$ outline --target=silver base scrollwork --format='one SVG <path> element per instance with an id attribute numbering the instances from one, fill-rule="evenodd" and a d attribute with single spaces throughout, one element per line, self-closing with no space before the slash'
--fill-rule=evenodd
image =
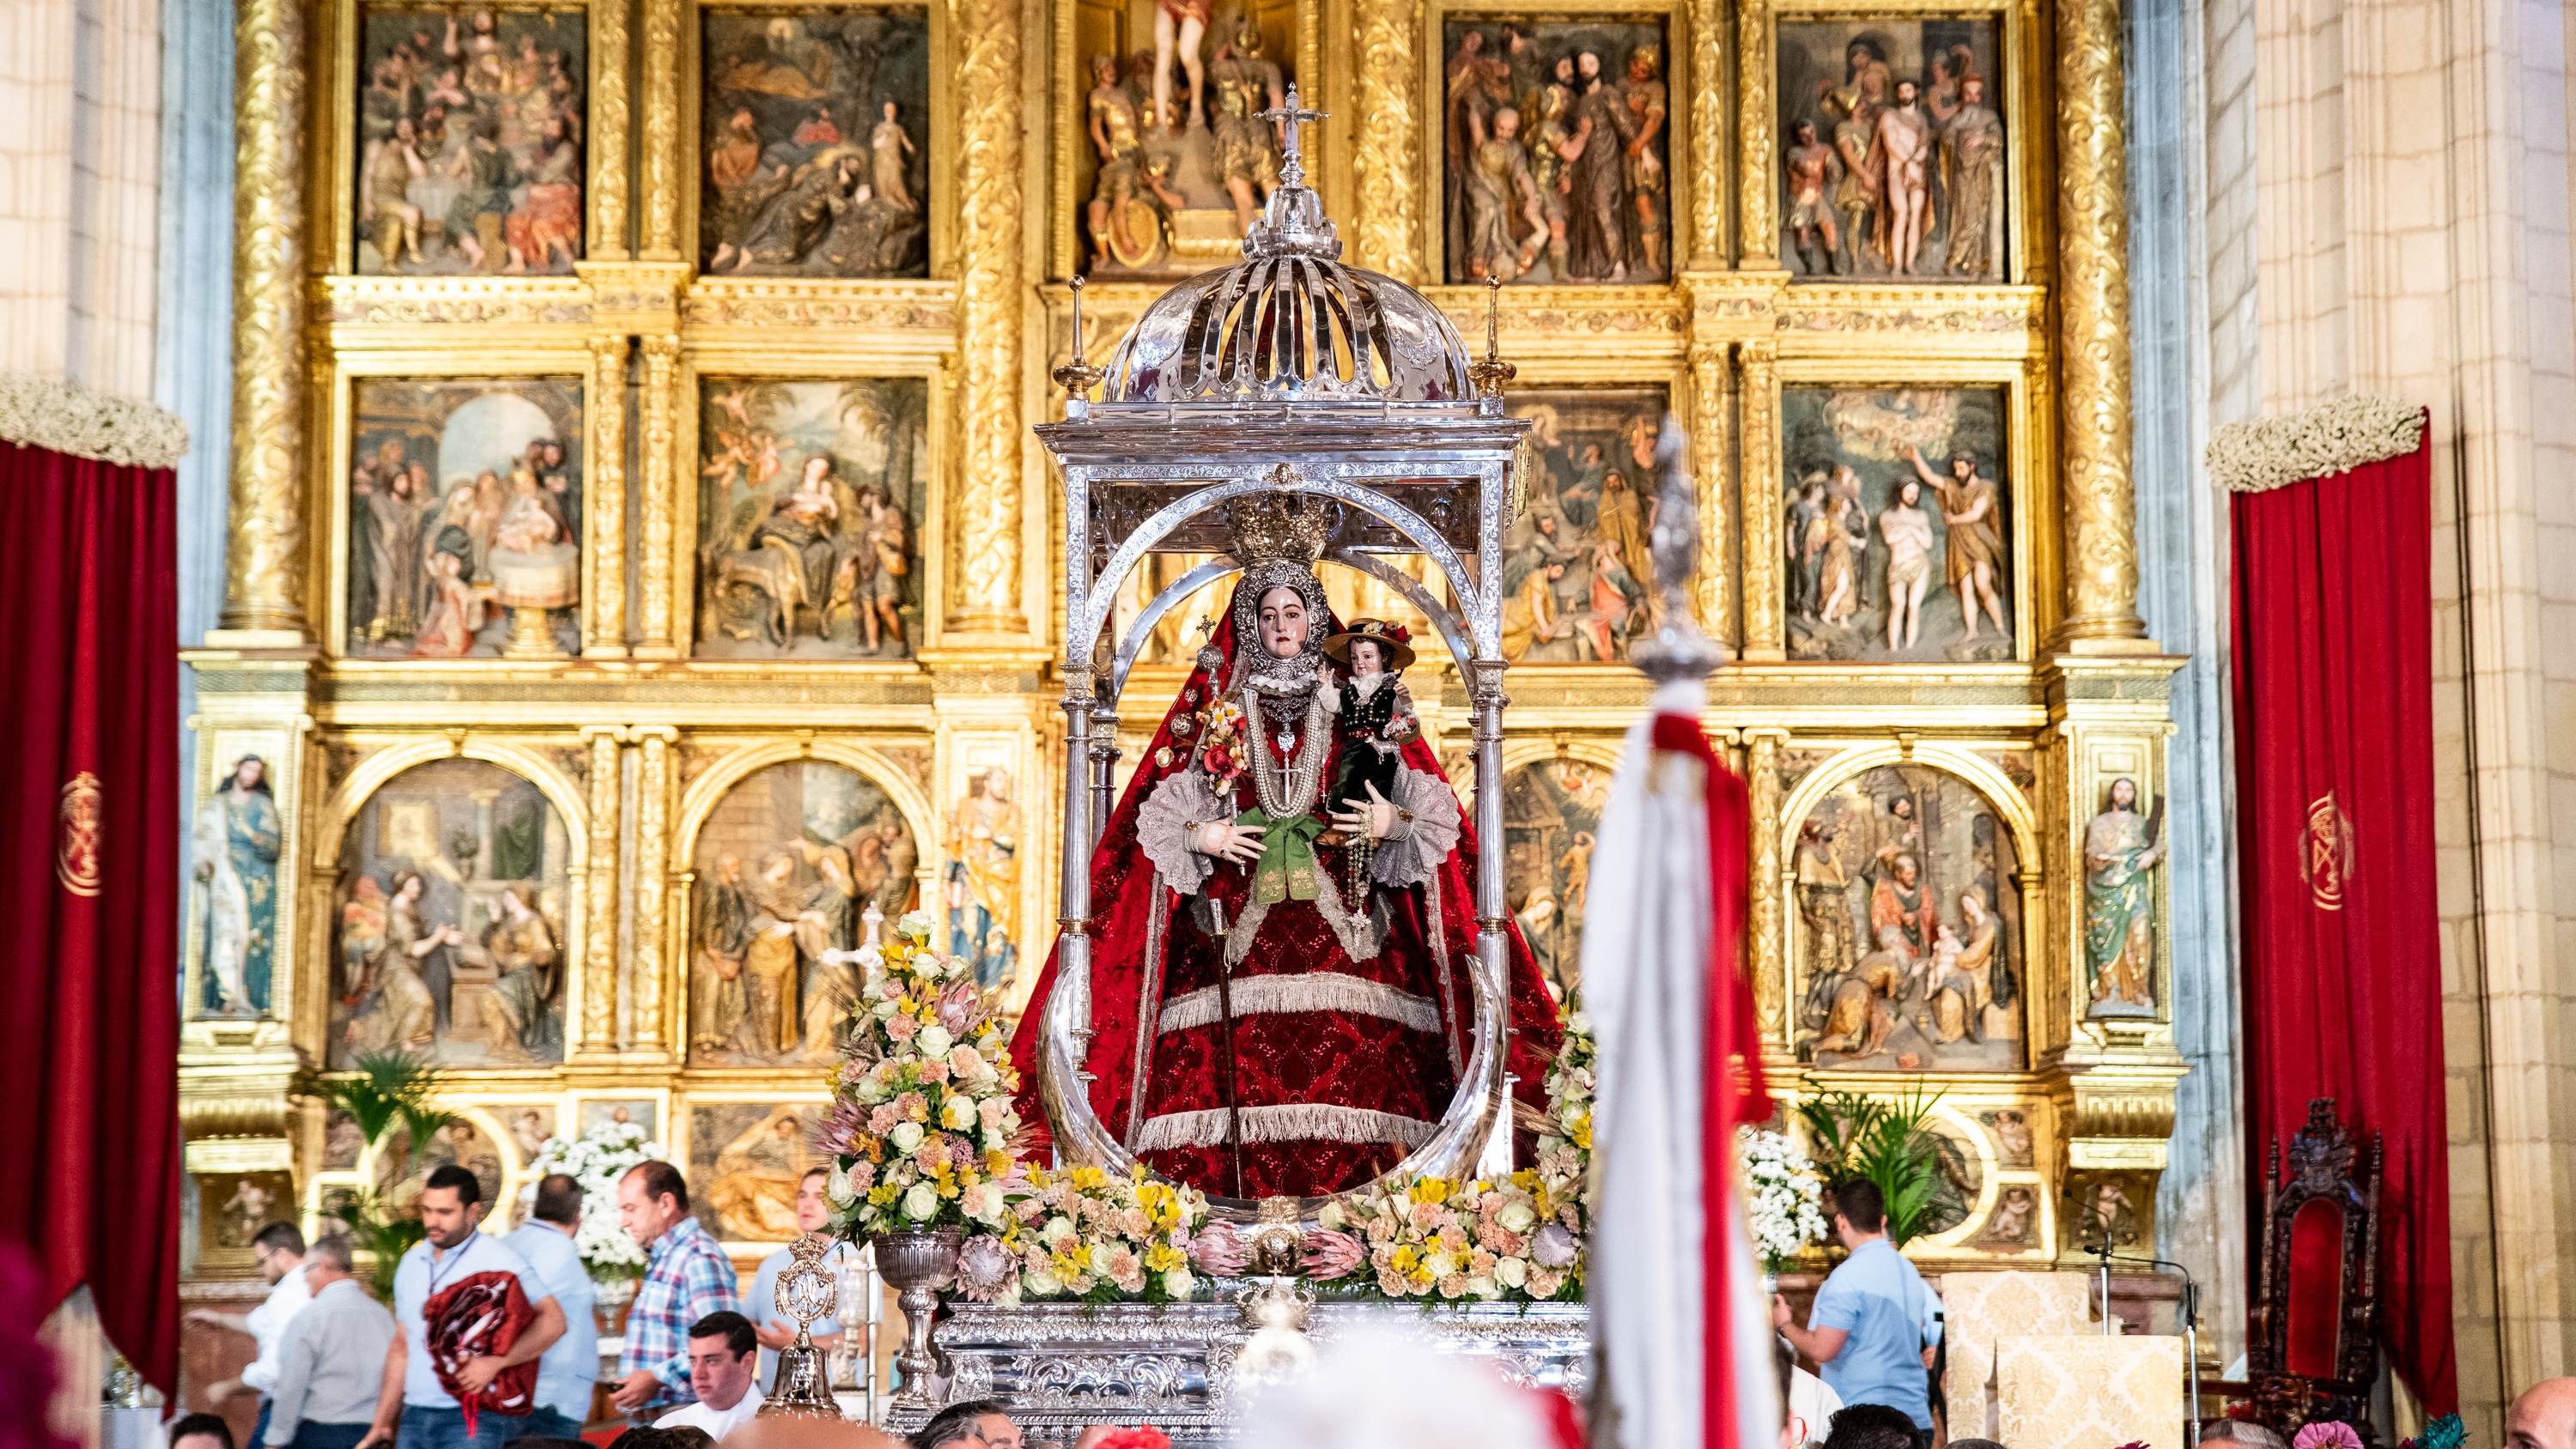
<path id="1" fill-rule="evenodd" d="M 1150 1423 L 1170 1435 L 1176 1446 L 1217 1446 L 1237 1443 L 1248 1386 L 1240 1381 L 1238 1363 L 1254 1331 L 1230 1292 L 1213 1301 L 1169 1305 L 1052 1303 L 1013 1305 L 958 1303 L 936 1334 L 950 1371 L 943 1403 L 990 1397 L 1004 1401 L 1030 1440 L 1072 1443 L 1090 1425 Z M 1304 1332 L 1321 1352 L 1355 1331 L 1420 1337 L 1438 1351 L 1490 1358 L 1511 1382 L 1565 1389 L 1581 1401 L 1588 1397 L 1592 1364 L 1588 1312 L 1584 1304 L 1479 1304 L 1423 1308 L 1407 1304 L 1323 1300 L 1305 1310 Z M 887 1425 L 898 1434 L 919 1427 L 938 1406 L 899 1399 Z"/>

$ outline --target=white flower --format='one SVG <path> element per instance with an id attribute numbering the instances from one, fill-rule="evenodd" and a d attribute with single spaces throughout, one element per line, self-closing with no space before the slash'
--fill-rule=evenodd
<path id="1" fill-rule="evenodd" d="M 908 1154 L 919 1148 L 924 1136 L 924 1128 L 920 1123 L 907 1120 L 897 1123 L 889 1134 L 889 1140 L 898 1151 Z"/>
<path id="2" fill-rule="evenodd" d="M 1569 1017 L 1567 1027 L 1568 1033 L 1588 1037 L 1592 1035 L 1592 1023 L 1587 1011 L 1578 1010 Z"/>
<path id="3" fill-rule="evenodd" d="M 882 1103 L 888 1095 L 886 1086 L 871 1072 L 861 1077 L 853 1086 L 853 1095 L 859 1102 L 871 1105 Z"/>
<path id="4" fill-rule="evenodd" d="M 1003 1151 L 1006 1145 L 1008 1137 L 999 1130 L 987 1129 L 982 1133 L 982 1147 L 989 1152 Z"/>
<path id="5" fill-rule="evenodd" d="M 835 1167 L 827 1179 L 826 1198 L 837 1207 L 846 1209 L 858 1196 L 851 1184 L 847 1167 Z"/>
<path id="6" fill-rule="evenodd" d="M 902 1205 L 905 1215 L 917 1222 L 930 1218 L 938 1209 L 939 1199 L 936 1189 L 927 1182 L 914 1185 L 903 1196 Z"/>
<path id="7" fill-rule="evenodd" d="M 879 997 L 872 1005 L 871 1009 L 876 1016 L 889 1019 L 897 1013 L 900 1004 L 898 999 L 890 997 Z"/>
<path id="8" fill-rule="evenodd" d="M 1488 1276 L 1475 1276 L 1467 1279 L 1467 1290 L 1470 1295 L 1485 1300 L 1491 1300 L 1500 1297 L 1500 1289 L 1495 1278 Z"/>
<path id="9" fill-rule="evenodd" d="M 1425 1255 L 1422 1261 L 1422 1270 L 1436 1279 L 1449 1277 L 1458 1272 L 1460 1266 L 1457 1259 L 1444 1252 L 1434 1252 Z"/>
<path id="10" fill-rule="evenodd" d="M 1522 1288 L 1527 1281 L 1528 1265 L 1524 1259 L 1517 1257 L 1503 1257 L 1496 1262 L 1494 1277 L 1505 1288 L 1516 1289 Z"/>
<path id="11" fill-rule="evenodd" d="M 953 1043 L 950 1033 L 942 1026 L 934 1023 L 923 1028 L 916 1037 L 916 1043 L 923 1054 L 929 1057 L 939 1057 L 945 1055 Z"/>
<path id="12" fill-rule="evenodd" d="M 918 942 L 925 942 L 929 939 L 933 924 L 933 918 L 928 912 L 915 910 L 902 915 L 896 923 L 896 931 Z"/>
<path id="13" fill-rule="evenodd" d="M 1027 1293 L 1041 1298 L 1053 1296 L 1063 1291 L 1065 1285 L 1049 1266 L 1042 1265 L 1024 1272 L 1020 1285 Z"/>
<path id="14" fill-rule="evenodd" d="M 942 1126 L 955 1130 L 967 1130 L 975 1124 L 977 1116 L 974 1103 L 968 1098 L 952 1094 L 947 1097 L 941 1113 Z"/>
<path id="15" fill-rule="evenodd" d="M 1162 1275 L 1162 1279 L 1166 1294 L 1175 1299 L 1187 1299 L 1195 1290 L 1195 1278 L 1186 1267 L 1171 1269 Z"/>
<path id="16" fill-rule="evenodd" d="M 1497 1220 L 1502 1227 L 1515 1234 L 1526 1233 L 1537 1219 L 1533 1207 L 1526 1203 L 1515 1201 L 1504 1206 L 1497 1215 Z"/>
<path id="17" fill-rule="evenodd" d="M 1112 1246 L 1104 1243 L 1095 1245 L 1091 1251 L 1089 1259 L 1092 1272 L 1103 1277 L 1110 1275 L 1115 1256 Z"/>
<path id="18" fill-rule="evenodd" d="M 1061 1214 L 1050 1218 L 1040 1233 L 1041 1239 L 1051 1248 L 1060 1248 L 1064 1242 L 1076 1236 L 1075 1225 Z"/>
<path id="19" fill-rule="evenodd" d="M 1342 1231 L 1348 1217 L 1338 1198 L 1327 1202 L 1320 1210 L 1318 1216 L 1318 1226 L 1327 1231 Z"/>

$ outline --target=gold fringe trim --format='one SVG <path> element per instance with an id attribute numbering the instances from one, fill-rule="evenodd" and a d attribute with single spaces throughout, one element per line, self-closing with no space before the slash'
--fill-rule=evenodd
<path id="1" fill-rule="evenodd" d="M 149 403 L 117 397 L 71 382 L 21 373 L 0 374 L 0 440 L 109 463 L 155 469 L 174 467 L 192 446 L 188 429 L 181 417 Z"/>
<path id="2" fill-rule="evenodd" d="M 1385 984 L 1341 973 L 1320 972 L 1304 974 L 1251 976 L 1230 983 L 1230 1001 L 1236 1018 L 1259 1014 L 1330 1012 L 1379 1017 L 1428 1034 L 1441 1029 L 1437 1003 Z M 1167 1002 L 1160 1013 L 1157 1035 L 1216 1025 L 1220 1014 L 1220 992 L 1213 986 L 1190 991 Z"/>
<path id="3" fill-rule="evenodd" d="M 1413 1150 L 1429 1140 L 1437 1128 L 1434 1122 L 1364 1109 L 1312 1102 L 1240 1108 L 1241 1140 L 1252 1143 L 1326 1140 L 1355 1143 L 1392 1142 Z M 1227 1109 L 1217 1108 L 1161 1115 L 1148 1120 L 1134 1150 L 1142 1152 L 1223 1145 L 1227 1139 Z"/>
<path id="4" fill-rule="evenodd" d="M 2358 393 L 2288 417 L 2229 425 L 2218 430 L 2205 450 L 2205 464 L 2212 476 L 2231 492 L 2260 493 L 2301 481 L 2340 474 L 2366 464 L 2410 453 L 2419 446 L 2424 422 L 2423 410 L 2396 399 Z"/>

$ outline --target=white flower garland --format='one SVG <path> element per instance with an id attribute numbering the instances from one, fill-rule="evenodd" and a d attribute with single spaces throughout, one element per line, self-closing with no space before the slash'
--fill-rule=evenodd
<path id="1" fill-rule="evenodd" d="M 118 397 L 71 382 L 22 373 L 0 374 L 0 440 L 116 464 L 156 469 L 173 467 L 190 450 L 188 426 L 175 414 L 148 403 Z"/>
<path id="2" fill-rule="evenodd" d="M 1811 1159 L 1787 1134 L 1748 1127 L 1739 1129 L 1739 1147 L 1750 1191 L 1748 1225 L 1755 1251 L 1760 1255 L 1768 1272 L 1778 1273 L 1797 1260 L 1805 1248 L 1822 1238 L 1827 1227 L 1819 1206 L 1821 1183 Z"/>
<path id="3" fill-rule="evenodd" d="M 2229 425 L 2218 430 L 2205 451 L 2205 463 L 2212 477 L 2231 492 L 2259 493 L 2304 480 L 2343 473 L 2365 464 L 2409 453 L 2419 445 L 2424 423 L 2423 410 L 2393 398 L 2355 394 L 2288 417 Z"/>

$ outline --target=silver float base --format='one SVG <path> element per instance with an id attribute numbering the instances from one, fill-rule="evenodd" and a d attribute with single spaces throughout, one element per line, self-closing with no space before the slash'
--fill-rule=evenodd
<path id="1" fill-rule="evenodd" d="M 1242 1399 L 1231 1379 L 1235 1358 L 1249 1334 L 1230 1295 L 1215 1300 L 1163 1306 L 1047 1303 L 1006 1307 L 958 1302 L 933 1337 L 951 1372 L 932 1391 L 941 1404 L 988 1398 L 1002 1400 L 1028 1439 L 1071 1445 L 1089 1425 L 1150 1423 L 1168 1433 L 1178 1449 L 1236 1443 Z M 1592 1371 L 1588 1311 L 1584 1304 L 1479 1304 L 1423 1309 L 1416 1305 L 1323 1301 L 1310 1312 L 1309 1333 L 1321 1351 L 1362 1322 L 1377 1331 L 1419 1336 L 1438 1350 L 1492 1359 L 1513 1382 L 1564 1389 L 1586 1400 Z M 900 1434 L 916 1429 L 936 1410 L 897 1401 L 886 1426 Z"/>

